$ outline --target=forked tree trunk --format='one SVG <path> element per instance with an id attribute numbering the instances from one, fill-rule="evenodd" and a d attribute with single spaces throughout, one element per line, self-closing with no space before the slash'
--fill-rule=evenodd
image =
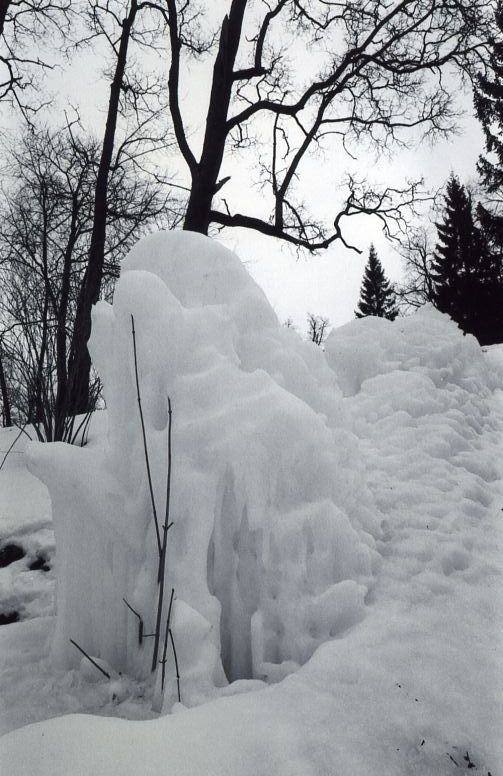
<path id="1" fill-rule="evenodd" d="M 64 437 L 67 413 L 68 391 L 67 346 L 67 339 L 68 309 L 70 293 L 72 262 L 73 253 L 77 237 L 78 198 L 74 195 L 72 207 L 72 218 L 69 236 L 65 251 L 62 277 L 60 301 L 57 311 L 56 346 L 56 365 L 57 385 L 54 409 L 54 441 L 61 441 Z"/>
<path id="2" fill-rule="evenodd" d="M 10 400 L 3 365 L 3 357 L 0 349 L 0 390 L 2 401 L 3 427 L 10 427 L 14 424 L 12 422 Z"/>
<path id="3" fill-rule="evenodd" d="M 227 135 L 227 121 L 233 83 L 234 65 L 240 41 L 244 13 L 248 0 L 233 0 L 229 14 L 224 19 L 221 30 L 218 53 L 214 65 L 211 92 L 202 152 L 200 160 L 192 174 L 192 185 L 184 222 L 184 229 L 207 234 L 210 222 L 210 215 L 213 198 L 217 189 L 218 178 L 223 159 Z"/>
<path id="4" fill-rule="evenodd" d="M 110 89 L 110 96 L 101 156 L 98 170 L 94 204 L 93 225 L 88 262 L 78 299 L 74 329 L 70 351 L 67 402 L 67 414 L 73 415 L 87 412 L 90 408 L 90 397 L 89 386 L 91 362 L 87 344 L 91 331 L 91 307 L 98 301 L 102 284 L 107 221 L 108 193 L 108 184 L 113 155 L 120 97 L 126 63 L 129 42 L 138 7 L 137 0 L 132 0 L 130 11 L 122 23 L 122 30 L 114 76 Z"/>
<path id="5" fill-rule="evenodd" d="M 5 21 L 8 8 L 12 0 L 0 0 L 0 36 L 2 36 L 4 28 Z"/>

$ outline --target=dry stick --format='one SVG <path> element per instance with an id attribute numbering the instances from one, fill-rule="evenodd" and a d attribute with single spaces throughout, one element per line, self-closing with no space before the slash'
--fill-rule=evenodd
<path id="1" fill-rule="evenodd" d="M 122 599 L 126 605 L 139 620 L 139 642 L 141 646 L 143 640 L 147 638 L 154 637 L 156 633 L 144 633 L 144 626 L 143 619 L 139 613 L 134 610 L 132 606 L 129 604 L 125 598 Z"/>
<path id="2" fill-rule="evenodd" d="M 126 605 L 134 615 L 138 618 L 139 622 L 139 643 L 141 647 L 144 635 L 143 633 L 144 627 L 143 620 L 140 614 L 135 610 L 133 608 L 124 597 L 123 600 Z"/>
<path id="3" fill-rule="evenodd" d="M 169 634 L 173 651 L 175 663 L 177 683 L 178 702 L 181 702 L 180 683 L 180 678 L 179 669 L 176 650 L 173 636 L 171 628 L 169 630 Z"/>
<path id="4" fill-rule="evenodd" d="M 93 412 L 91 410 L 88 414 L 88 417 L 86 422 L 82 431 L 81 441 L 80 446 L 82 447 L 86 445 L 87 445 L 90 425 Z"/>
<path id="5" fill-rule="evenodd" d="M 23 426 L 20 426 L 16 423 L 14 423 L 14 426 L 19 429 L 22 434 L 25 434 L 30 441 L 33 441 L 33 439 L 30 435 L 26 430 L 26 426 L 28 425 L 28 421 L 23 424 Z"/>
<path id="6" fill-rule="evenodd" d="M 87 659 L 104 675 L 109 679 L 111 679 L 111 675 L 107 672 L 92 658 L 73 640 L 69 638 L 69 640 Z"/>
<path id="7" fill-rule="evenodd" d="M 137 400 L 141 423 L 144 450 L 149 488 L 153 513 L 155 524 L 157 542 L 159 554 L 162 554 L 159 526 L 153 490 L 150 467 L 146 435 L 141 398 L 139 381 L 137 357 L 136 342 L 134 322 L 134 316 L 131 314 L 134 361 L 135 375 L 137 394 Z"/>
<path id="8" fill-rule="evenodd" d="M 73 425 L 71 431 L 72 435 L 70 437 L 70 444 L 74 444 L 82 428 L 81 446 L 84 446 L 84 441 L 86 432 L 91 420 L 92 411 L 90 411 L 84 415 L 84 417 L 78 426 L 76 431 L 73 434 Z"/>
<path id="9" fill-rule="evenodd" d="M 163 527 L 163 540 L 159 564 L 158 575 L 159 591 L 153 656 L 152 661 L 151 671 L 155 670 L 157 665 L 162 614 L 164 590 L 165 571 L 167 540 L 168 531 L 170 526 L 169 520 L 170 504 L 171 480 L 171 466 L 172 460 L 171 445 L 172 415 L 171 402 L 168 396 L 168 465 L 166 495 L 166 504 L 165 519 Z"/>
<path id="10" fill-rule="evenodd" d="M 172 588 L 171 595 L 168 612 L 166 627 L 164 642 L 163 653 L 163 657 L 161 661 L 162 666 L 162 670 L 161 689 L 164 690 L 165 676 L 165 670 L 167 647 L 168 635 L 170 628 L 169 629 L 170 623 L 172 606 L 174 595 L 174 588 Z"/>
<path id="11" fill-rule="evenodd" d="M 4 464 L 13 448 L 24 431 L 24 425 L 19 431 L 18 435 L 17 435 L 5 454 L 5 455 L 0 465 L 0 470 L 3 468 Z"/>
<path id="12" fill-rule="evenodd" d="M 163 528 L 163 549 L 164 559 L 160 559 L 158 574 L 158 583 L 161 584 L 161 581 L 164 577 L 164 572 L 166 556 L 167 538 L 167 534 L 174 522 L 169 522 L 170 512 L 171 475 L 172 463 L 172 410 L 170 397 L 168 395 L 168 467 L 166 493 L 166 497 L 165 518 Z"/>

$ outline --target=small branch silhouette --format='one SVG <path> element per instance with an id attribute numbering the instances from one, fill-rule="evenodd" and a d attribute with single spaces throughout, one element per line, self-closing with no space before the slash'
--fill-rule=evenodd
<path id="1" fill-rule="evenodd" d="M 139 410 L 142 432 L 144 452 L 146 465 L 149 489 L 155 526 L 157 543 L 159 554 L 162 552 L 159 525 L 153 489 L 150 466 L 146 434 L 141 398 L 138 369 L 135 326 L 134 325 L 134 316 L 131 315 L 132 334 L 135 374 L 135 378 L 137 393 L 137 401 Z"/>
<path id="2" fill-rule="evenodd" d="M 169 634 L 173 651 L 174 658 L 175 662 L 177 685 L 178 702 L 181 702 L 180 682 L 180 678 L 179 669 L 176 650 L 173 636 L 171 628 L 169 630 Z"/>
<path id="3" fill-rule="evenodd" d="M 93 658 L 89 656 L 90 655 L 72 639 L 68 640 L 90 661 L 103 675 L 109 679 L 111 679 L 110 674 L 101 667 Z"/>
<path id="4" fill-rule="evenodd" d="M 153 655 L 152 660 L 151 671 L 155 671 L 158 661 L 160 633 L 162 616 L 164 592 L 167 537 L 169 529 L 172 524 L 169 522 L 170 510 L 171 477 L 172 459 L 172 446 L 171 442 L 172 430 L 172 410 L 170 398 L 168 396 L 168 466 L 166 490 L 166 499 L 165 518 L 163 528 L 163 539 L 159 563 L 158 574 L 159 591 Z"/>
<path id="5" fill-rule="evenodd" d="M 133 608 L 124 597 L 123 600 L 126 605 L 134 615 L 138 618 L 139 622 L 139 631 L 138 636 L 139 640 L 139 644 L 142 645 L 144 636 L 144 625 L 143 620 L 140 614 L 135 610 Z"/>
<path id="6" fill-rule="evenodd" d="M 162 666 L 162 670 L 161 689 L 164 690 L 165 676 L 165 669 L 167 649 L 168 636 L 170 628 L 170 622 L 171 616 L 172 606 L 174 595 L 174 588 L 172 588 L 168 612 L 165 634 L 162 660 L 160 661 Z"/>

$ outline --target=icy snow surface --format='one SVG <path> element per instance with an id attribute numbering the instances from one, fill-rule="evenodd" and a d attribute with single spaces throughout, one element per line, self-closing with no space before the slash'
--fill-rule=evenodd
<path id="1" fill-rule="evenodd" d="M 502 774 L 501 510 L 503 503 L 501 456 L 503 359 L 497 347 L 485 353 L 447 318 L 427 307 L 405 320 L 362 319 L 333 331 L 323 352 L 280 325 L 265 298 L 233 254 L 201 236 L 174 233 L 147 237 L 128 256 L 112 307 L 99 303 L 93 321 L 93 358 L 105 384 L 109 425 L 108 436 L 95 432 L 87 449 L 33 445 L 29 454 L 30 468 L 47 483 L 51 494 L 57 550 L 58 614 L 54 636 L 51 617 L 0 627 L 0 696 L 6 700 L 3 730 L 80 708 L 137 717 L 152 648 L 137 642 L 137 623 L 121 601 L 125 596 L 153 630 L 156 590 L 156 541 L 146 477 L 135 387 L 130 316 L 134 315 L 141 389 L 158 514 L 164 515 L 167 453 L 167 395 L 173 404 L 173 481 L 166 586 L 176 590 L 173 630 L 180 654 L 182 701 L 167 715 L 144 723 L 73 714 L 15 730 L 0 740 L 0 765 L 10 774 L 125 776 L 130 774 L 225 775 L 441 776 L 469 768 L 475 774 Z M 68 641 L 73 638 L 111 667 L 112 681 L 96 676 Z M 175 700 L 174 666 L 168 661 L 164 712 Z"/>
<path id="2" fill-rule="evenodd" d="M 366 486 L 356 438 L 344 425 L 343 400 L 322 353 L 279 324 L 266 299 L 233 253 L 197 234 L 156 234 L 140 243 L 128 257 L 111 306 L 100 302 L 94 313 L 91 352 L 104 383 L 109 422 L 108 443 L 104 448 L 36 445 L 30 450 L 31 469 L 47 484 L 52 497 L 58 554 L 58 616 L 53 652 L 60 667 L 75 667 L 79 658 L 70 638 L 117 669 L 142 679 L 150 670 L 152 641 L 138 645 L 138 621 L 123 604 L 123 597 L 144 619 L 146 634 L 155 631 L 157 576 L 157 550 L 136 394 L 131 315 L 135 324 L 140 388 L 157 510 L 164 520 L 167 464 L 167 396 L 173 407 L 173 480 L 165 589 L 175 588 L 173 633 L 185 642 L 180 650 L 187 703 L 197 702 L 206 689 L 226 683 L 219 656 L 228 679 L 277 679 L 306 662 L 320 644 L 344 632 L 362 618 L 380 531 Z M 198 643 L 204 654 L 188 653 L 188 642 Z"/>
<path id="3" fill-rule="evenodd" d="M 15 447 L 9 454 L 0 472 L 0 614 L 8 615 L 17 612 L 20 619 L 54 614 L 54 573 L 51 567 L 54 553 L 54 535 L 52 529 L 50 500 L 46 489 L 40 481 L 26 471 L 24 452 L 28 439 L 26 435 L 19 435 L 18 429 L 14 427 L 1 430 L 0 445 L 0 464 L 15 441 Z M 8 558 L 2 559 L 15 547 L 19 558 L 5 565 Z M 44 571 L 29 568 L 33 565 L 44 566 Z"/>

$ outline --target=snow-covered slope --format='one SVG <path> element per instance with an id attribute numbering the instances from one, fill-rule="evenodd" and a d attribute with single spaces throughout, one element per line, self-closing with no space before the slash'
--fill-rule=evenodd
<path id="1" fill-rule="evenodd" d="M 135 315 L 140 373 L 156 494 L 164 491 L 166 465 L 166 395 L 171 395 L 174 410 L 173 535 L 167 578 L 198 618 L 179 616 L 173 627 L 180 644 L 182 702 L 169 715 L 142 722 L 78 715 L 65 716 L 12 731 L 0 741 L 0 767 L 13 774 L 122 776 L 127 774 L 220 775 L 442 776 L 464 770 L 497 776 L 503 769 L 501 558 L 503 371 L 497 347 L 484 354 L 472 337 L 463 337 L 452 322 L 427 307 L 408 319 L 356 321 L 331 333 L 324 353 L 278 325 L 264 298 L 233 256 L 201 238 L 152 237 L 131 255 L 112 309 L 101 306 L 95 319 L 94 356 L 105 382 L 111 424 L 106 445 L 96 436 L 90 450 L 32 449 L 31 466 L 49 483 L 55 516 L 60 618 L 50 661 L 51 617 L 0 627 L 0 692 L 11 707 L 4 711 L 4 730 L 75 709 L 138 717 L 152 697 L 128 619 L 95 609 L 123 590 L 143 612 L 156 594 L 149 567 L 155 545 L 135 399 L 129 314 Z M 93 654 L 138 670 L 136 683 L 114 674 L 110 682 L 95 675 L 66 646 L 75 629 Z M 203 634 L 216 651 L 193 652 L 190 638 L 206 622 Z M 220 647 L 230 685 L 215 673 Z M 127 546 L 133 566 L 125 573 L 123 546 Z M 112 644 L 119 632 L 126 642 Z"/>
<path id="2" fill-rule="evenodd" d="M 54 537 L 51 521 L 51 505 L 47 490 L 42 483 L 27 471 L 24 453 L 29 438 L 15 427 L 0 430 L 0 465 L 5 460 L 0 471 L 0 617 L 13 620 L 54 614 L 54 574 L 52 560 L 54 553 Z M 8 452 L 14 443 L 14 449 Z"/>
<path id="3" fill-rule="evenodd" d="M 52 499 L 58 554 L 58 618 L 53 653 L 60 667 L 75 667 L 81 659 L 70 638 L 117 669 L 141 680 L 149 675 L 153 641 L 138 642 L 138 622 L 123 600 L 142 616 L 147 634 L 155 631 L 158 553 L 137 398 L 132 322 L 134 318 L 139 383 L 157 515 L 160 525 L 165 516 L 168 437 L 168 396 L 173 410 L 173 474 L 165 590 L 176 589 L 172 630 L 179 646 L 185 704 L 200 702 L 203 693 L 226 683 L 223 668 L 228 679 L 277 679 L 306 662 L 320 644 L 361 620 L 376 561 L 375 538 L 380 535 L 355 436 L 344 424 L 343 398 L 322 353 L 280 324 L 265 297 L 234 254 L 200 234 L 173 233 L 153 235 L 139 243 L 126 260 L 112 306 L 100 302 L 94 313 L 91 348 L 95 364 L 102 377 L 110 424 L 106 446 L 35 445 L 30 450 L 30 467 L 48 486 Z M 165 694 L 166 711 L 177 696 L 172 685 Z M 189 658 L 189 642 L 202 645 Z M 164 639 L 167 605 L 162 620 Z"/>

